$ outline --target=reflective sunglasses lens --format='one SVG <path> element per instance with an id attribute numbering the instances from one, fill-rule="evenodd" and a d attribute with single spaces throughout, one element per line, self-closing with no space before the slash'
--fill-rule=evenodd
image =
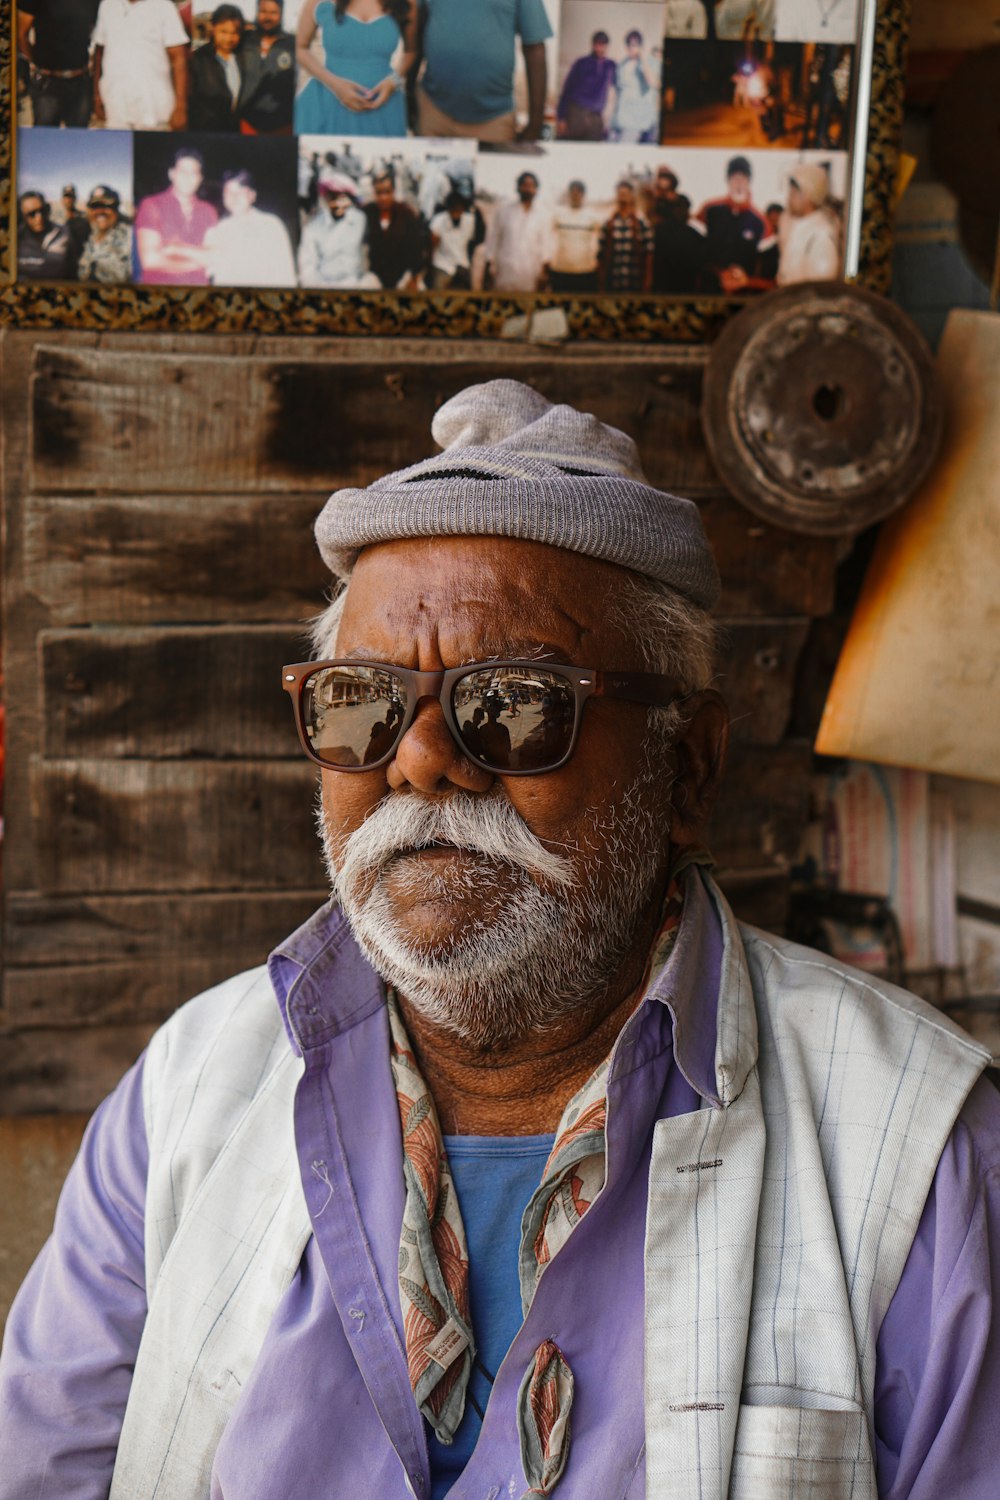
<path id="1" fill-rule="evenodd" d="M 340 768 L 373 764 L 389 753 L 395 745 L 406 710 L 406 694 L 402 683 L 390 672 L 367 667 L 338 666 L 320 668 L 306 679 L 302 696 L 303 715 L 307 739 L 314 753 L 326 764 Z"/>
<path id="2" fill-rule="evenodd" d="M 575 695 L 564 678 L 545 669 L 519 666 L 477 670 L 460 679 L 453 690 L 453 709 L 463 742 L 471 754 L 495 770 L 539 771 L 553 767 L 566 755 L 572 742 L 575 716 Z"/>

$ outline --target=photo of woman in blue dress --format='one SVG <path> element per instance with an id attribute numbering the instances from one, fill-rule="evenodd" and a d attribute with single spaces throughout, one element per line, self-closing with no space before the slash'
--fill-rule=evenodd
<path id="1" fill-rule="evenodd" d="M 294 125 L 296 134 L 343 134 L 351 136 L 404 136 L 407 132 L 406 103 L 406 74 L 415 59 L 415 0 L 305 0 L 297 26 L 296 51 L 299 68 L 312 76 L 295 100 Z M 323 62 L 313 49 L 317 31 L 322 41 Z M 402 46 L 395 68 L 391 64 Z"/>

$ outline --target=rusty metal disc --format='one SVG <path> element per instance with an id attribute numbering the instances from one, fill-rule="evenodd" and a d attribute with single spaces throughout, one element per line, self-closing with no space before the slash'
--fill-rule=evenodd
<path id="1" fill-rule="evenodd" d="M 786 529 L 824 535 L 853 534 L 901 507 L 925 477 L 941 441 L 942 407 L 930 353 L 917 329 L 901 310 L 875 294 L 835 282 L 803 284 L 771 292 L 743 309 L 724 328 L 711 349 L 702 395 L 702 422 L 709 451 L 723 483 L 756 515 Z"/>

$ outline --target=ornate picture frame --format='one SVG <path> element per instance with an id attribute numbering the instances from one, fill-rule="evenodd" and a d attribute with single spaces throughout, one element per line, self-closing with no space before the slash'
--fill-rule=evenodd
<path id="1" fill-rule="evenodd" d="M 562 309 L 565 333 L 574 340 L 704 342 L 746 299 L 739 295 L 674 296 L 645 292 L 602 292 L 574 297 L 553 292 L 342 290 L 310 289 L 260 290 L 206 286 L 116 285 L 18 280 L 16 267 L 17 181 L 15 0 L 0 0 L 0 99 L 5 123 L 0 140 L 0 172 L 4 210 L 0 219 L 0 326 L 76 329 L 399 337 L 492 338 L 520 329 L 547 309 Z M 908 8 L 895 0 L 860 0 L 860 23 L 855 59 L 852 136 L 845 195 L 845 276 L 876 291 L 887 290 Z"/>

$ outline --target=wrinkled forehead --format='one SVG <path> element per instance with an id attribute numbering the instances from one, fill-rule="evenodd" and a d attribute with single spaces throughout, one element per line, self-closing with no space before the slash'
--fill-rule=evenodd
<path id="1" fill-rule="evenodd" d="M 502 537 L 461 536 L 390 541 L 368 546 L 361 552 L 347 587 L 338 640 L 338 655 L 379 645 L 379 653 L 436 647 L 455 663 L 495 655 L 547 654 L 556 660 L 560 652 L 572 659 L 597 651 L 593 666 L 612 655 L 632 655 L 634 647 L 613 606 L 635 575 L 615 564 L 542 543 Z"/>

